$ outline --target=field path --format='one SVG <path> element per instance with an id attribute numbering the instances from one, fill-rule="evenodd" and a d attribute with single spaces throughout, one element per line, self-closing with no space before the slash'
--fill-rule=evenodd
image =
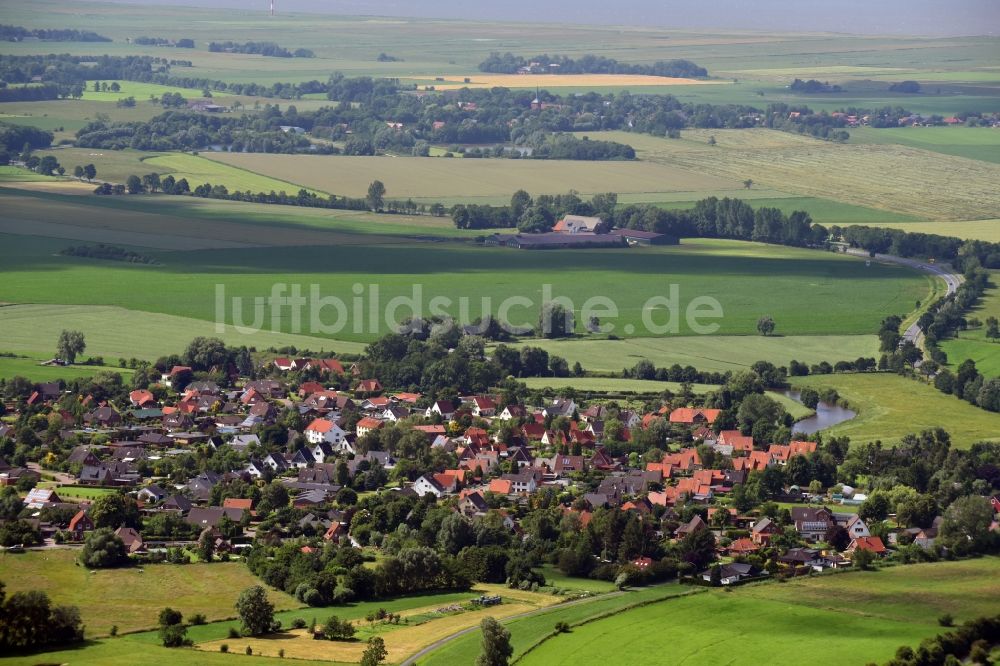
<path id="1" fill-rule="evenodd" d="M 874 259 L 878 261 L 882 261 L 908 267 L 931 274 L 944 280 L 946 287 L 946 296 L 955 293 L 958 287 L 964 280 L 962 276 L 954 272 L 950 266 L 932 264 L 918 260 L 883 254 L 875 254 Z M 923 333 L 920 329 L 917 322 L 913 322 L 906 330 L 903 335 L 904 340 L 912 342 L 915 346 L 920 347 L 923 337 Z M 862 249 L 850 248 L 847 253 L 855 256 L 868 257 L 868 253 Z"/>
<path id="2" fill-rule="evenodd" d="M 583 598 L 552 606 L 548 606 L 503 618 L 504 622 L 510 621 L 568 607 L 608 598 L 620 596 L 627 592 L 621 591 L 607 593 Z M 414 666 L 417 660 L 458 638 L 480 629 L 478 625 L 461 630 L 430 644 L 401 662 L 399 666 Z"/>

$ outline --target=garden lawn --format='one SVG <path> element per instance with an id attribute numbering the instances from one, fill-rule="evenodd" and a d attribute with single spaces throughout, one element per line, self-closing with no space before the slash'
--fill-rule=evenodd
<path id="1" fill-rule="evenodd" d="M 835 388 L 858 414 L 855 418 L 824 431 L 828 435 L 849 436 L 853 442 L 866 442 L 880 440 L 887 444 L 898 442 L 902 436 L 940 427 L 950 433 L 952 445 L 958 448 L 966 448 L 978 441 L 1000 441 L 1000 414 L 983 410 L 953 396 L 942 393 L 922 381 L 884 373 L 822 375 L 794 378 L 791 383 L 796 390 L 808 386 L 819 389 Z"/>
<path id="2" fill-rule="evenodd" d="M 617 663 L 626 649 L 629 664 L 734 664 L 795 663 L 801 659 L 806 644 L 810 664 L 839 664 L 850 654 L 851 661 L 880 663 L 890 659 L 900 645 L 913 645 L 942 631 L 936 619 L 949 612 L 960 622 L 996 612 L 996 595 L 1000 593 L 1000 559 L 986 558 L 981 560 L 902 566 L 871 572 L 855 572 L 797 580 L 785 584 L 767 583 L 726 592 L 719 590 L 661 602 L 620 613 L 548 639 L 519 662 L 525 664 Z"/>
<path id="3" fill-rule="evenodd" d="M 241 562 L 180 565 L 165 564 L 92 571 L 77 565 L 79 549 L 48 549 L 18 554 L 0 553 L 0 579 L 5 582 L 8 595 L 18 591 L 39 590 L 47 593 L 55 604 L 79 606 L 88 637 L 107 635 L 112 626 L 117 626 L 120 633 L 156 627 L 158 611 L 167 606 L 180 610 L 186 617 L 203 612 L 210 621 L 237 616 L 234 605 L 241 591 L 259 582 Z M 279 611 L 302 605 L 286 594 L 269 589 L 269 597 Z"/>

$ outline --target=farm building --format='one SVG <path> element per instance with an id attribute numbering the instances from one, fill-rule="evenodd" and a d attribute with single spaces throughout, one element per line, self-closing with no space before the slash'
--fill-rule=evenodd
<path id="1" fill-rule="evenodd" d="M 567 234 L 596 233 L 603 221 L 600 217 L 593 217 L 573 215 L 566 215 L 554 225 L 553 231 L 557 233 Z"/>

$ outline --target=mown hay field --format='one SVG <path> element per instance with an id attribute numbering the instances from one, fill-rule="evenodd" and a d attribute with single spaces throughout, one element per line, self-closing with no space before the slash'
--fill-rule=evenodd
<path id="1" fill-rule="evenodd" d="M 643 87 L 667 87 L 685 85 L 703 85 L 722 84 L 728 82 L 687 78 L 624 74 L 547 74 L 537 75 L 495 74 L 479 72 L 460 76 L 448 75 L 440 77 L 442 81 L 433 76 L 431 81 L 425 77 L 403 79 L 404 82 L 414 81 L 421 85 L 431 85 L 437 90 L 448 90 L 502 87 L 513 89 L 533 89 L 537 87 L 548 89 L 568 87 L 573 88 L 597 88 L 612 87 L 616 88 Z"/>
<path id="2" fill-rule="evenodd" d="M 388 198 L 403 199 L 411 197 L 425 199 L 450 198 L 501 197 L 507 199 L 520 188 L 535 194 L 555 194 L 575 190 L 585 195 L 601 192 L 634 193 L 691 192 L 706 196 L 716 190 L 735 190 L 741 186 L 738 181 L 674 166 L 631 161 L 599 162 L 494 159 L 460 160 L 443 158 L 286 155 L 269 155 L 234 153 L 204 154 L 210 159 L 278 179 L 343 196 L 364 197 L 372 180 L 380 180 L 386 185 Z"/>
<path id="3" fill-rule="evenodd" d="M 590 133 L 592 138 L 626 142 L 635 147 L 641 160 L 731 179 L 751 179 L 759 185 L 807 196 L 818 197 L 935 220 L 974 220 L 992 218 L 1000 208 L 1000 165 L 931 152 L 923 149 L 897 145 L 851 144 L 843 145 L 779 131 L 756 129 L 752 130 L 686 130 L 680 140 L 660 139 L 623 132 Z M 715 145 L 708 144 L 711 137 L 715 138 Z"/>
<path id="4" fill-rule="evenodd" d="M 981 240 L 995 243 L 1000 242 L 1000 219 L 991 219 L 962 221 L 917 222 L 907 223 L 874 221 L 866 224 L 879 227 L 896 228 L 906 231 L 954 236 L 962 239 Z"/>

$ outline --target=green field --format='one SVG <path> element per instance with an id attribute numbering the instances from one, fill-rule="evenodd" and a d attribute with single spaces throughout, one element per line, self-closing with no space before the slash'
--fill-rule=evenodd
<path id="1" fill-rule="evenodd" d="M 835 225 L 846 226 L 855 224 L 868 225 L 879 223 L 901 226 L 905 223 L 917 223 L 918 219 L 911 216 L 873 208 L 848 204 L 828 199 L 792 196 L 778 197 L 758 196 L 767 192 L 758 192 L 755 188 L 734 193 L 733 196 L 747 200 L 754 208 L 767 207 L 778 208 L 787 215 L 795 211 L 807 211 L 814 221 L 827 227 Z M 665 201 L 656 203 L 667 209 L 686 209 L 694 206 L 695 201 Z"/>
<path id="2" fill-rule="evenodd" d="M 776 336 L 743 335 L 739 336 L 703 336 L 651 338 L 640 337 L 624 340 L 533 340 L 530 344 L 544 348 L 550 353 L 566 358 L 571 365 L 578 361 L 590 372 L 619 372 L 625 368 L 632 368 L 640 359 L 648 359 L 658 367 L 668 367 L 676 363 L 683 366 L 691 365 L 700 370 L 719 372 L 745 370 L 758 360 L 769 361 L 778 365 L 786 365 L 792 360 L 813 364 L 823 361 L 853 360 L 859 357 L 877 357 L 877 340 L 871 335 L 800 335 Z"/>
<path id="3" fill-rule="evenodd" d="M 936 619 L 949 612 L 960 622 L 996 612 L 996 596 L 1000 591 L 1000 559 L 988 558 L 983 560 L 918 565 L 797 580 L 784 585 L 766 584 L 736 589 L 731 594 L 716 590 L 648 605 L 574 628 L 569 634 L 556 635 L 528 654 L 519 663 L 538 664 L 615 663 L 626 649 L 630 664 L 686 663 L 691 664 L 736 664 L 791 663 L 801 660 L 806 645 L 810 664 L 842 664 L 848 654 L 858 657 L 858 661 L 880 663 L 890 659 L 900 645 L 913 645 L 942 631 Z M 664 627 L 678 627 L 666 637 Z"/>
<path id="4" fill-rule="evenodd" d="M 181 94 L 186 100 L 202 99 L 202 90 L 131 81 L 113 80 L 101 80 L 100 83 L 107 83 L 109 87 L 114 83 L 118 83 L 121 90 L 117 92 L 107 91 L 94 91 L 93 86 L 94 82 L 90 82 L 83 96 L 84 100 L 93 101 L 114 102 L 132 96 L 137 102 L 149 101 L 150 97 L 160 97 L 165 94 Z M 224 92 L 213 92 L 211 95 L 226 98 L 231 96 Z M 225 100 L 220 103 L 226 105 Z"/>
<path id="5" fill-rule="evenodd" d="M 958 332 L 957 338 L 949 339 L 942 342 L 941 347 L 948 357 L 949 362 L 955 369 L 965 359 L 975 360 L 977 369 L 987 377 L 1000 377 L 1000 343 L 986 338 L 985 320 L 990 316 L 1000 318 L 1000 289 L 997 284 L 1000 277 L 1000 272 L 994 271 L 991 278 L 991 284 L 978 304 L 967 315 L 968 319 L 977 318 L 984 324 L 978 328 Z"/>
<path id="6" fill-rule="evenodd" d="M 953 446 L 965 448 L 978 441 L 996 440 L 1000 431 L 1000 414 L 985 411 L 953 396 L 944 394 L 922 382 L 890 374 L 845 374 L 794 378 L 792 382 L 794 388 L 809 386 L 819 389 L 834 387 L 858 414 L 855 418 L 824 431 L 831 435 L 847 435 L 854 441 L 866 442 L 880 440 L 887 444 L 898 441 L 903 435 L 940 427 L 950 433 Z"/>
<path id="7" fill-rule="evenodd" d="M 994 128 L 938 127 L 909 127 L 884 129 L 862 128 L 850 129 L 851 143 L 874 144 L 899 144 L 923 149 L 948 155 L 952 155 L 991 162 L 1000 163 L 1000 131 Z M 994 72 L 993 77 L 999 76 Z"/>
<path id="8" fill-rule="evenodd" d="M 235 562 L 185 565 L 154 565 L 124 569 L 91 571 L 76 564 L 79 551 L 72 549 L 51 549 L 19 554 L 0 554 L 0 579 L 5 582 L 8 594 L 25 590 L 40 590 L 49 594 L 54 603 L 79 606 L 88 637 L 106 635 L 114 624 L 121 633 L 156 627 L 156 615 L 162 607 L 169 605 L 183 612 L 185 616 L 201 612 L 211 621 L 236 616 L 233 605 L 242 590 L 258 582 L 244 564 Z M 271 590 L 269 595 L 276 608 L 283 610 L 296 608 L 301 605 L 290 596 Z"/>
<path id="9" fill-rule="evenodd" d="M 118 358 L 137 358 L 151 361 L 161 356 L 181 352 L 195 336 L 219 337 L 232 346 L 248 346 L 263 350 L 272 347 L 294 346 L 318 352 L 334 350 L 343 353 L 361 353 L 365 346 L 356 343 L 265 331 L 244 335 L 230 327 L 220 334 L 211 322 L 151 312 L 142 312 L 110 306 L 22 305 L 0 306 L 0 328 L 3 332 L 0 351 L 9 351 L 21 354 L 49 349 L 54 353 L 59 334 L 67 326 L 84 333 L 87 344 L 86 355 L 104 356 L 111 370 L 131 373 L 116 367 Z M 87 376 L 105 368 L 85 366 L 43 367 L 34 359 L 0 357 L 0 377 L 23 375 L 38 380 Z"/>
<path id="10" fill-rule="evenodd" d="M 714 297 L 722 308 L 722 318 L 701 320 L 702 324 L 718 323 L 717 334 L 754 337 L 757 318 L 766 313 L 774 317 L 781 335 L 849 335 L 873 331 L 886 312 L 907 312 L 926 295 L 930 278 L 899 267 L 874 265 L 831 253 L 732 241 L 694 240 L 679 246 L 558 252 L 530 252 L 458 244 L 309 246 L 280 249 L 256 248 L 151 253 L 162 265 L 124 265 L 114 262 L 53 256 L 67 244 L 60 240 L 7 236 L 1 252 L 8 278 L 0 288 L 0 302 L 91 305 L 111 303 L 124 308 L 215 321 L 217 285 L 225 287 L 223 319 L 233 324 L 231 297 L 251 298 L 270 295 L 275 282 L 301 285 L 306 295 L 314 283 L 322 296 L 338 296 L 346 304 L 354 302 L 353 284 L 361 285 L 362 308 L 372 304 L 376 321 L 349 320 L 333 309 L 322 319 L 329 337 L 363 342 L 388 329 L 386 319 L 394 313 L 381 309 L 395 297 L 413 297 L 415 285 L 420 285 L 421 312 L 433 296 L 451 298 L 450 312 L 457 317 L 463 296 L 473 319 L 483 311 L 483 297 L 492 312 L 509 296 L 529 297 L 531 306 L 518 305 L 507 313 L 511 322 L 534 325 L 544 294 L 569 297 L 577 310 L 596 295 L 613 299 L 618 317 L 602 312 L 602 323 L 614 324 L 616 331 L 631 335 L 675 322 L 680 336 L 695 333 L 684 312 L 697 297 Z M 307 307 L 297 332 L 287 316 L 279 321 L 283 332 L 309 333 L 312 313 Z M 677 316 L 672 316 L 666 302 L 648 299 L 669 297 L 676 291 Z M 818 319 L 811 308 L 822 301 L 827 315 Z M 399 319 L 412 313 L 405 305 L 395 310 Z M 21 233 L 31 233 L 38 225 L 26 222 Z M 251 311 L 240 320 L 251 323 Z"/>
<path id="11" fill-rule="evenodd" d="M 230 191 L 275 192 L 284 191 L 292 195 L 300 190 L 302 186 L 260 175 L 244 169 L 235 168 L 201 156 L 186 154 L 172 153 L 146 159 L 143 163 L 147 168 L 152 167 L 162 177 L 169 174 L 176 179 L 186 178 L 192 188 L 203 183 L 220 184 L 225 185 Z"/>
<path id="12" fill-rule="evenodd" d="M 532 616 L 503 622 L 510 632 L 515 661 L 522 659 L 526 651 L 552 634 L 555 623 L 562 621 L 572 625 L 616 613 L 635 605 L 692 594 L 698 595 L 699 591 L 670 584 L 630 590 L 623 593 L 613 593 L 595 597 L 587 601 L 570 606 L 556 607 Z M 453 664 L 468 664 L 474 661 L 480 650 L 481 635 L 479 631 L 474 631 L 448 642 L 415 662 L 421 666 L 449 666 Z"/>

